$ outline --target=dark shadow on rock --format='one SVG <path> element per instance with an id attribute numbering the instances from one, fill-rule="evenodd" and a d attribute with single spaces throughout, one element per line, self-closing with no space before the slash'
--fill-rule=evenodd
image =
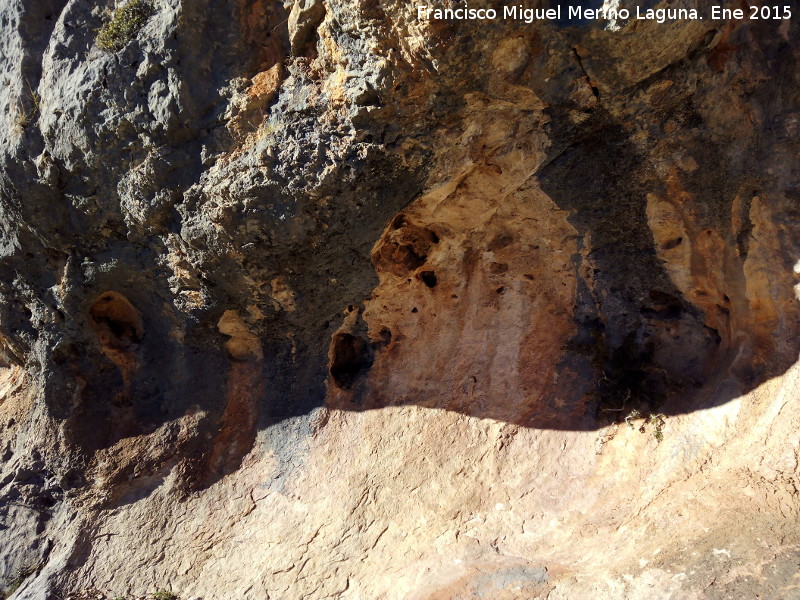
<path id="1" fill-rule="evenodd" d="M 559 370 L 577 375 L 574 391 L 597 427 L 635 412 L 673 414 L 670 398 L 690 396 L 705 405 L 699 389 L 727 361 L 720 353 L 720 334 L 706 325 L 702 311 L 687 300 L 672 282 L 654 248 L 653 234 L 646 215 L 649 182 L 642 172 L 648 168 L 619 125 L 597 124 L 548 164 L 538 176 L 543 190 L 563 209 L 570 213 L 569 222 L 578 230 L 580 250 L 573 258 L 578 291 L 573 315 L 577 332 L 564 353 Z M 534 417 L 534 426 L 546 426 L 547 418 Z M 597 121 L 608 121 L 608 115 L 600 114 Z M 721 403 L 729 399 L 714 399 Z"/>
<path id="2" fill-rule="evenodd" d="M 698 133 L 685 149 L 701 159 L 701 165 L 681 174 L 681 184 L 656 172 L 654 149 L 634 146 L 630 132 L 600 107 L 578 129 L 567 112 L 551 111 L 552 139 L 569 140 L 564 146 L 555 149 L 536 176 L 541 189 L 565 212 L 578 235 L 578 250 L 572 258 L 577 287 L 573 313 L 575 333 L 561 352 L 554 379 L 561 384 L 539 398 L 523 398 L 517 407 L 494 401 L 502 385 L 489 384 L 489 392 L 465 401 L 483 382 L 448 388 L 446 367 L 440 383 L 428 379 L 409 394 L 399 393 L 389 385 L 392 355 L 378 351 L 376 360 L 387 364 L 380 377 L 373 377 L 363 368 L 344 390 L 332 388 L 331 408 L 360 411 L 407 404 L 462 412 L 478 418 L 489 418 L 540 429 L 594 430 L 630 417 L 658 419 L 722 405 L 749 392 L 792 366 L 800 353 L 796 309 L 766 323 L 760 306 L 770 294 L 752 287 L 767 284 L 749 279 L 747 241 L 753 226 L 746 208 L 736 209 L 737 198 L 756 195 L 749 175 L 727 159 L 716 142 Z M 427 251 L 419 250 L 425 225 L 397 219 L 401 232 L 390 222 L 373 259 L 378 270 L 408 279 L 432 272 L 426 263 Z M 680 194 L 687 207 L 681 226 L 688 232 L 659 242 L 658 220 L 648 214 L 659 198 L 668 198 Z M 674 116 L 689 127 L 697 128 L 702 121 L 689 102 L 673 106 Z M 682 274 L 683 262 L 669 265 L 669 252 L 685 248 L 686 278 L 680 290 L 669 270 Z M 793 306 L 795 299 L 790 285 L 784 286 L 775 306 Z M 769 268 L 792 268 L 791 259 L 775 255 Z M 782 239 L 781 254 L 797 246 L 797 239 Z M 797 221 L 782 208 L 775 219 Z M 504 335 L 487 324 L 486 337 Z M 442 357 L 431 354 L 419 359 L 439 362 Z M 440 361 L 455 366 L 457 356 Z M 380 339 L 372 343 L 377 352 L 383 343 Z M 710 238 L 719 241 L 718 246 L 708 246 Z"/>

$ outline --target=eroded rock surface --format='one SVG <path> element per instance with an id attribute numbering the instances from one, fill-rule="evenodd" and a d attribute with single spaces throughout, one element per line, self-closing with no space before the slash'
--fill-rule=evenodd
<path id="1" fill-rule="evenodd" d="M 0 6 L 0 476 L 0 588 L 17 600 L 63 598 L 75 593 L 140 596 L 164 588 L 186 599 L 477 599 L 797 597 L 798 529 L 800 307 L 798 303 L 800 80 L 797 20 L 576 23 L 444 23 L 417 20 L 415 4 L 396 1 L 154 0 L 146 24 L 114 54 L 96 47 L 95 37 L 116 3 L 78 0 L 12 0 Z"/>

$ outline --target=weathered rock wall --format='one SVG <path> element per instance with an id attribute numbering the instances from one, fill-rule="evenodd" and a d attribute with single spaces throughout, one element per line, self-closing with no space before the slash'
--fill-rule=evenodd
<path id="1" fill-rule="evenodd" d="M 800 103 L 797 20 L 630 22 L 615 30 L 587 25 L 419 22 L 414 5 L 402 2 L 156 0 L 143 28 L 112 54 L 94 42 L 114 3 L 15 0 L 0 6 L 0 359 L 0 590 L 19 586 L 14 598 L 59 598 L 90 587 L 115 596 L 171 588 L 183 598 L 650 598 L 795 597 L 799 540 L 797 367 L 800 314 L 797 296 Z"/>

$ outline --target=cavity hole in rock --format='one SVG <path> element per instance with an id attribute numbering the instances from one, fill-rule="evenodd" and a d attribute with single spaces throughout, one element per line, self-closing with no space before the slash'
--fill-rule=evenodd
<path id="1" fill-rule="evenodd" d="M 334 383 L 339 389 L 349 389 L 361 375 L 371 367 L 372 359 L 369 345 L 365 340 L 348 333 L 339 333 L 334 336 L 332 347 L 330 373 Z"/>
<path id="2" fill-rule="evenodd" d="M 411 312 L 413 313 L 417 313 L 418 311 L 417 307 L 413 307 L 415 308 L 412 308 Z"/>
<path id="3" fill-rule="evenodd" d="M 373 255 L 373 262 L 378 269 L 388 271 L 399 277 L 405 277 L 411 272 L 423 266 L 428 259 L 432 246 L 439 243 L 439 236 L 432 231 L 423 227 L 411 224 L 404 216 L 398 216 L 391 222 L 390 231 Z"/>
<path id="4" fill-rule="evenodd" d="M 107 353 L 133 352 L 141 341 L 144 334 L 144 330 L 140 313 L 123 294 L 113 291 L 109 291 L 102 294 L 91 306 L 89 311 L 90 321 L 102 350 Z"/>
<path id="5" fill-rule="evenodd" d="M 398 264 L 409 270 L 415 269 L 423 265 L 427 259 L 427 253 L 423 251 L 419 248 L 412 244 L 404 244 L 398 247 L 396 254 Z"/>
<path id="6" fill-rule="evenodd" d="M 669 293 L 658 290 L 652 290 L 648 293 L 651 301 L 648 305 L 642 307 L 640 311 L 642 315 L 653 318 L 668 320 L 679 319 L 683 312 L 683 306 L 681 300 L 677 297 Z"/>
<path id="7" fill-rule="evenodd" d="M 378 335 L 378 340 L 372 343 L 372 347 L 375 349 L 381 349 L 387 347 L 391 343 L 392 339 L 392 332 L 386 327 L 382 327 Z"/>
<path id="8" fill-rule="evenodd" d="M 404 216 L 403 215 L 399 215 L 393 220 L 392 225 L 392 229 L 397 230 L 401 229 L 402 227 L 406 225 L 406 220 Z"/>
<path id="9" fill-rule="evenodd" d="M 509 246 L 514 242 L 514 238 L 511 234 L 503 233 L 497 235 L 492 239 L 488 245 L 488 249 L 493 252 L 500 250 Z"/>
<path id="10" fill-rule="evenodd" d="M 435 288 L 438 282 L 437 276 L 434 271 L 431 270 L 421 271 L 419 277 L 428 288 Z"/>
<path id="11" fill-rule="evenodd" d="M 678 246 L 682 243 L 683 239 L 682 237 L 678 237 L 667 241 L 662 244 L 661 248 L 664 250 L 669 250 L 674 248 Z"/>

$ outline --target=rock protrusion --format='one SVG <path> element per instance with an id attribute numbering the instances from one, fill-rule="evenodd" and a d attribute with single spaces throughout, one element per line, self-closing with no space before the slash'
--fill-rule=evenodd
<path id="1" fill-rule="evenodd" d="M 325 8 L 321 0 L 296 0 L 289 16 L 288 24 L 292 54 L 296 56 L 302 53 L 303 48 L 309 40 L 316 29 L 325 17 Z"/>
<path id="2" fill-rule="evenodd" d="M 218 323 L 218 330 L 229 338 L 225 344 L 225 348 L 229 356 L 236 361 L 246 362 L 260 360 L 263 356 L 261 345 L 259 338 L 251 332 L 247 325 L 237 312 L 238 311 L 228 310 L 223 314 Z"/>

